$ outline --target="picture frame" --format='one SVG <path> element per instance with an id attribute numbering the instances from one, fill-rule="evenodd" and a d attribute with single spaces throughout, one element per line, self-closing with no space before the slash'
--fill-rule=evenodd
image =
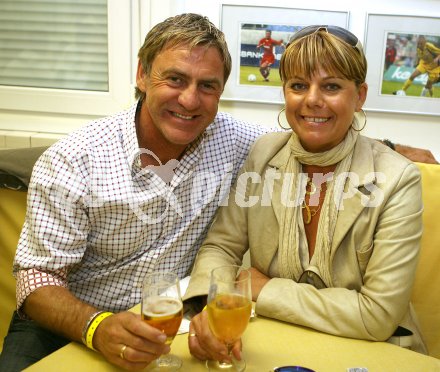
<path id="1" fill-rule="evenodd" d="M 256 102 L 275 104 L 280 104 L 284 102 L 278 70 L 279 60 L 282 54 L 281 45 L 274 45 L 275 58 L 266 82 L 260 71 L 260 65 L 263 55 L 261 49 L 266 50 L 264 46 L 257 50 L 258 41 L 265 37 L 266 31 L 270 30 L 272 39 L 278 41 L 282 40 L 285 45 L 291 36 L 300 29 L 306 26 L 316 24 L 329 24 L 348 28 L 349 20 L 349 12 L 345 11 L 319 10 L 278 7 L 256 6 L 229 4 L 221 4 L 220 26 L 225 35 L 232 58 L 232 65 L 231 74 L 227 82 L 221 100 Z"/>
<path id="2" fill-rule="evenodd" d="M 417 76 L 409 86 L 405 88 L 405 83 L 411 76 L 418 64 L 417 47 L 420 37 L 440 48 L 440 18 L 434 17 L 402 15 L 380 14 L 371 13 L 366 16 L 365 36 L 364 47 L 368 64 L 367 82 L 369 87 L 367 99 L 364 106 L 366 110 L 374 111 L 428 115 L 440 115 L 440 81 L 432 85 L 433 97 L 429 96 L 428 81 L 428 73 Z M 426 60 L 425 66 L 432 72 L 431 76 L 435 76 L 435 71 L 440 72 L 440 64 L 438 69 Z"/>

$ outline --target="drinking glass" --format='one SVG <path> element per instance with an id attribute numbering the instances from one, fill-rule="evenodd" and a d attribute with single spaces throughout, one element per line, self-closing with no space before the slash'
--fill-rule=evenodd
<path id="1" fill-rule="evenodd" d="M 229 265 L 216 268 L 212 270 L 207 304 L 208 320 L 210 329 L 215 336 L 227 346 L 232 362 L 207 360 L 206 365 L 210 371 L 244 371 L 247 366 L 243 358 L 240 362 L 232 357 L 232 348 L 235 342 L 240 339 L 248 324 L 252 308 L 251 281 L 251 275 L 249 271 L 234 265 Z"/>
<path id="2" fill-rule="evenodd" d="M 141 310 L 141 316 L 144 321 L 151 326 L 162 331 L 168 337 L 166 342 L 169 346 L 177 333 L 183 317 L 183 307 L 180 290 L 179 279 L 175 273 L 167 272 L 154 272 L 145 276 L 143 283 Z M 174 355 L 169 354 L 161 356 L 152 363 L 147 371 L 174 371 L 179 369 L 182 365 L 182 360 Z"/>

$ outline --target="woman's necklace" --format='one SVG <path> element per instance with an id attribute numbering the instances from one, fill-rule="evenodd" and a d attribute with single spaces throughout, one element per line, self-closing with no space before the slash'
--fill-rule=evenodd
<path id="1" fill-rule="evenodd" d="M 302 204 L 302 207 L 305 211 L 305 215 L 303 215 L 304 223 L 305 224 L 307 225 L 311 223 L 312 219 L 318 212 L 320 208 L 320 204 L 315 208 L 311 208 L 306 202 L 305 197 Z M 307 178 L 306 189 L 306 195 L 310 196 L 315 194 L 318 189 L 316 185 L 315 185 L 310 177 Z M 309 196 L 309 200 L 310 202 L 310 198 Z"/>

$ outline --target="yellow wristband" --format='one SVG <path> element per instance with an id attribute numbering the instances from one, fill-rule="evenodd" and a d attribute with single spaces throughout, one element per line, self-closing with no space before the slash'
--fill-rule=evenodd
<path id="1" fill-rule="evenodd" d="M 85 340 L 86 340 L 86 346 L 91 349 L 94 350 L 93 345 L 93 337 L 96 330 L 101 322 L 106 318 L 114 314 L 111 312 L 102 312 L 94 318 L 90 325 L 87 329 Z"/>
<path id="2" fill-rule="evenodd" d="M 203 311 L 207 309 L 207 305 L 206 304 L 202 310 Z"/>

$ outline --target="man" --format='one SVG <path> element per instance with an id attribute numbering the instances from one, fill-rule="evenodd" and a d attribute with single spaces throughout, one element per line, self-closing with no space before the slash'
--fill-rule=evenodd
<path id="1" fill-rule="evenodd" d="M 265 37 L 260 40 L 256 48 L 258 50 L 263 47 L 263 55 L 260 61 L 260 72 L 265 82 L 269 81 L 270 68 L 275 62 L 274 46 L 279 45 L 284 47 L 283 40 L 275 40 L 271 38 L 272 30 L 266 30 Z"/>
<path id="2" fill-rule="evenodd" d="M 384 74 L 385 74 L 389 67 L 394 64 L 395 60 L 396 60 L 397 50 L 395 46 L 395 40 L 394 38 L 390 38 L 388 39 L 387 40 L 387 44 L 385 52 L 385 59 Z"/>
<path id="3" fill-rule="evenodd" d="M 423 89 L 422 88 L 421 96 L 428 96 L 433 97 L 433 88 L 434 84 L 436 84 L 440 82 L 440 54 L 438 54 L 436 58 L 433 60 L 433 64 L 438 66 L 436 67 L 430 75 L 430 77 L 427 81 Z"/>
<path id="4" fill-rule="evenodd" d="M 46 151 L 35 165 L 29 191 L 28 211 L 18 246 L 13 270 L 17 279 L 17 309 L 0 358 L 0 371 L 16 371 L 21 370 L 72 340 L 81 342 L 98 351 L 110 362 L 122 368 L 134 370 L 143 368 L 160 355 L 169 351 L 165 335 L 141 321 L 140 316 L 126 311 L 141 301 L 141 282 L 146 273 L 159 270 L 173 270 L 182 278 L 189 273 L 195 256 L 223 196 L 227 192 L 256 137 L 268 130 L 235 120 L 229 115 L 217 113 L 219 100 L 231 68 L 231 60 L 223 34 L 205 17 L 193 14 L 185 14 L 168 19 L 154 27 L 148 34 L 139 52 L 136 95 L 139 103 L 127 111 L 99 120 L 75 132 Z"/>
<path id="5" fill-rule="evenodd" d="M 164 334 L 142 322 L 140 316 L 126 311 L 140 302 L 142 278 L 148 273 L 159 270 L 173 270 L 182 278 L 189 273 L 195 256 L 223 196 L 227 193 L 255 138 L 267 130 L 235 120 L 231 116 L 217 112 L 219 99 L 231 69 L 231 60 L 223 34 L 205 17 L 193 14 L 183 14 L 166 20 L 152 28 L 139 52 L 136 95 L 139 100 L 131 109 L 91 123 L 49 148 L 36 163 L 29 188 L 27 215 L 18 246 L 14 266 L 17 283 L 17 307 L 0 358 L 0 371 L 19 371 L 73 340 L 99 351 L 109 362 L 129 370 L 142 369 L 160 355 L 169 351 Z"/>
<path id="6" fill-rule="evenodd" d="M 433 84 L 438 81 L 440 73 L 440 69 L 438 56 L 440 55 L 440 48 L 436 47 L 434 44 L 427 42 L 425 37 L 422 35 L 417 38 L 417 66 L 409 78 L 405 82 L 401 90 L 393 92 L 394 95 L 399 93 L 405 95 L 406 91 L 417 76 L 427 73 L 428 75 L 428 80 L 421 92 L 421 96 L 427 96 L 428 92 L 431 97 L 433 96 Z"/>

